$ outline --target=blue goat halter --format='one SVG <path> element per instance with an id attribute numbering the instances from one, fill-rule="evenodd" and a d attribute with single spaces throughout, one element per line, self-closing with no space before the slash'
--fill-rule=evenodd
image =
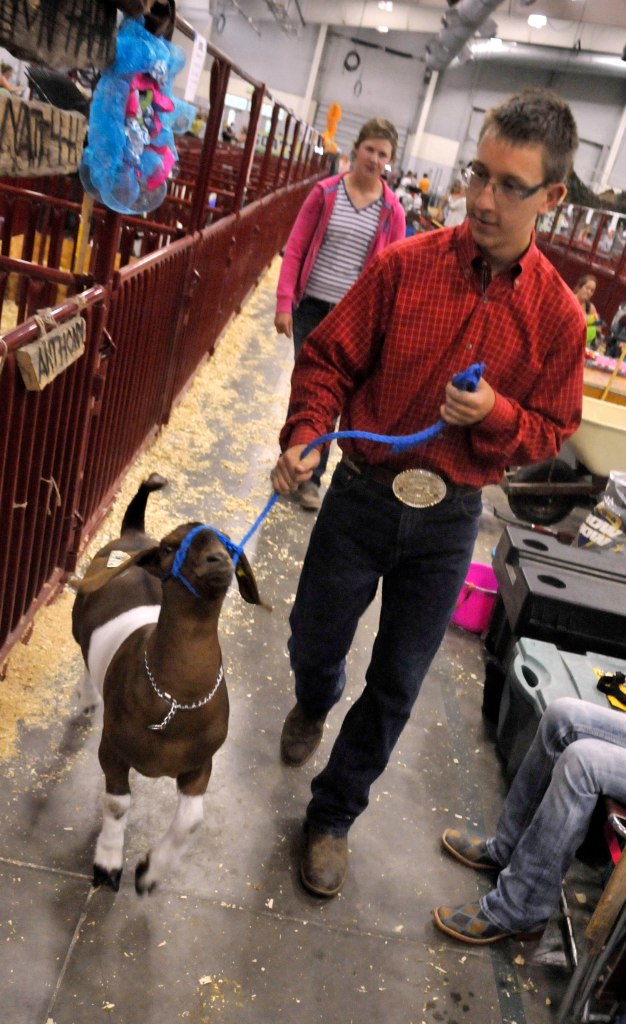
<path id="1" fill-rule="evenodd" d="M 229 538 L 213 527 L 201 524 L 189 531 L 183 540 L 176 554 L 171 570 L 162 577 L 163 581 L 170 577 L 177 579 L 196 597 L 201 597 L 182 572 L 182 568 L 190 546 L 195 536 L 202 531 L 210 531 L 214 533 L 224 546 L 231 557 L 236 570 L 239 559 L 243 552 L 243 545 L 235 545 Z"/>

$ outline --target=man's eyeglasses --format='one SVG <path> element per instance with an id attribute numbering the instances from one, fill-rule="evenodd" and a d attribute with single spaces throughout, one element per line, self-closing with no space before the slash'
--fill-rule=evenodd
<path id="1" fill-rule="evenodd" d="M 495 200 L 500 194 L 507 202 L 516 203 L 525 200 L 547 185 L 548 181 L 543 181 L 536 186 L 527 188 L 514 184 L 505 182 L 501 183 L 491 181 L 488 174 L 484 171 L 474 167 L 471 163 L 461 171 L 461 177 L 469 191 L 482 192 L 486 186 L 490 185 L 493 190 Z"/>

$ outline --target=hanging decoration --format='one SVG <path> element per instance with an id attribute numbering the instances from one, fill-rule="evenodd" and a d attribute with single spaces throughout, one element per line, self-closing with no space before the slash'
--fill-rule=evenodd
<path id="1" fill-rule="evenodd" d="M 342 111 L 341 107 L 338 103 L 334 102 L 328 106 L 326 117 L 326 130 L 322 135 L 325 152 L 330 153 L 336 153 L 338 148 L 334 140 L 337 128 L 342 116 Z"/>
<path id="2" fill-rule="evenodd" d="M 167 192 L 167 181 L 178 159 L 173 136 L 188 131 L 196 113 L 194 106 L 172 97 L 172 81 L 185 64 L 183 51 L 165 40 L 151 35 L 141 19 L 124 19 L 119 29 L 115 63 L 104 71 L 94 93 L 90 111 L 88 142 L 80 167 L 80 177 L 84 188 L 93 198 L 119 213 L 132 214 L 149 212 L 161 205 Z"/>

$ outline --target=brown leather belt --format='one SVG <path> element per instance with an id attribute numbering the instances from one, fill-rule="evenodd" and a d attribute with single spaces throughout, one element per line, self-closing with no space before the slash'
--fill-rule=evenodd
<path id="1" fill-rule="evenodd" d="M 353 456 L 348 457 L 343 453 L 341 461 L 346 467 L 351 472 L 382 485 L 391 488 L 395 479 L 401 471 L 380 465 L 373 465 Z M 446 501 L 478 492 L 482 489 L 469 485 L 463 485 L 455 484 L 442 477 L 446 485 L 446 496 L 441 500 Z"/>

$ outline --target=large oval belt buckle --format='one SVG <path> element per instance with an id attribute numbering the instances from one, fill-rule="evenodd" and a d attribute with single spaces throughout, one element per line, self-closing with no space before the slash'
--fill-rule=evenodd
<path id="1" fill-rule="evenodd" d="M 419 469 L 410 469 L 400 472 L 394 479 L 392 485 L 393 492 L 400 502 L 408 506 L 416 508 L 425 508 L 433 506 L 441 502 L 446 495 L 446 484 L 441 477 L 430 471 Z"/>

